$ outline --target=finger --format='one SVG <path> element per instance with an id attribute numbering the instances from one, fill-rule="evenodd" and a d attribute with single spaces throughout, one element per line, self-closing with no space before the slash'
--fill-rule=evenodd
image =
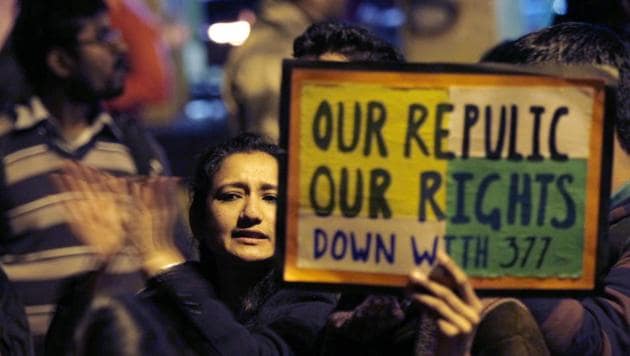
<path id="1" fill-rule="evenodd" d="M 459 294 L 467 304 L 479 311 L 482 309 L 481 303 L 474 290 L 466 274 L 447 254 L 442 251 L 438 251 L 438 263 L 446 269 L 453 277 L 457 286 L 457 290 Z"/>
<path id="2" fill-rule="evenodd" d="M 127 187 L 128 190 L 134 202 L 137 203 L 141 202 L 141 196 L 140 191 L 141 181 L 133 179 L 126 179 Z"/>
<path id="3" fill-rule="evenodd" d="M 458 330 L 464 333 L 468 333 L 472 331 L 475 324 L 471 323 L 469 320 L 453 310 L 446 302 L 436 297 L 426 294 L 415 294 L 412 298 L 412 300 L 423 305 L 439 315 L 439 318 L 443 319 L 456 326 Z"/>
<path id="4" fill-rule="evenodd" d="M 57 173 L 49 174 L 49 178 L 58 191 L 63 192 L 69 192 L 73 190 L 66 184 L 66 183 L 65 179 L 64 179 L 62 174 Z"/>
<path id="5" fill-rule="evenodd" d="M 68 160 L 64 162 L 62 169 L 64 173 L 62 174 L 64 180 L 73 190 L 82 192 L 85 196 L 92 197 L 95 192 L 103 190 L 95 180 L 95 174 L 89 168 L 74 161 Z"/>
<path id="6" fill-rule="evenodd" d="M 106 190 L 112 192 L 116 194 L 124 194 L 126 190 L 126 184 L 122 178 L 120 178 L 110 175 L 104 175 L 106 174 L 102 175 L 103 184 Z"/>
<path id="7" fill-rule="evenodd" d="M 178 183 L 179 179 L 175 177 L 159 177 L 157 183 L 159 186 L 159 193 L 160 193 L 157 197 L 159 203 L 166 211 L 170 213 L 177 210 L 177 201 Z"/>
<path id="8" fill-rule="evenodd" d="M 470 323 L 477 324 L 479 321 L 479 312 L 472 306 L 467 305 L 456 293 L 449 288 L 429 279 L 423 274 L 417 270 L 410 274 L 410 286 L 422 292 L 417 292 L 411 295 L 418 295 L 423 293 L 430 294 L 446 303 L 450 309 L 466 318 Z"/>
<path id="9" fill-rule="evenodd" d="M 69 166 L 71 174 L 85 181 L 90 187 L 91 191 L 98 192 L 111 192 L 112 190 L 108 184 L 108 180 L 114 177 L 106 173 L 95 168 L 84 165 L 77 162 L 71 162 Z"/>
<path id="10" fill-rule="evenodd" d="M 89 197 L 88 192 L 86 192 L 83 183 L 82 185 L 82 180 L 70 175 L 66 174 L 54 174 L 50 176 L 53 181 L 59 188 L 61 192 L 70 192 L 73 199 L 85 199 Z"/>
<path id="11" fill-rule="evenodd" d="M 135 176 L 130 176 L 126 177 L 126 180 L 130 182 L 139 183 L 147 182 L 148 176 L 142 175 L 133 175 Z"/>
<path id="12" fill-rule="evenodd" d="M 456 326 L 449 322 L 443 319 L 438 319 L 437 323 L 438 327 L 438 328 L 442 334 L 448 337 L 454 337 L 459 335 L 460 334 L 460 330 Z"/>
<path id="13" fill-rule="evenodd" d="M 146 181 L 141 184 L 140 185 L 142 199 L 150 210 L 156 208 L 156 195 L 160 193 L 155 190 L 159 189 L 156 185 L 156 179 L 153 177 L 149 177 Z"/>
<path id="14" fill-rule="evenodd" d="M 92 181 L 91 174 L 88 173 L 84 166 L 75 161 L 69 160 L 64 162 L 62 169 L 65 174 L 73 177 L 76 179 L 78 179 L 90 182 Z"/>

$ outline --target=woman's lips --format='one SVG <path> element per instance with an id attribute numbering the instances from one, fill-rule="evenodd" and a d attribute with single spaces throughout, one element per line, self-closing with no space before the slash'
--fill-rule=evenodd
<path id="1" fill-rule="evenodd" d="M 232 238 L 241 238 L 262 239 L 269 239 L 269 237 L 265 234 L 259 231 L 255 230 L 233 230 L 231 234 Z"/>

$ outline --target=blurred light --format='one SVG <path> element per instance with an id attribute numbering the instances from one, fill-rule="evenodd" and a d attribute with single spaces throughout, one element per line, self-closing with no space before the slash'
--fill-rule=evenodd
<path id="1" fill-rule="evenodd" d="M 209 40 L 219 44 L 229 44 L 235 46 L 239 46 L 244 43 L 250 34 L 251 26 L 249 22 L 245 21 L 237 21 L 233 22 L 220 22 L 210 25 L 207 32 Z"/>
<path id="2" fill-rule="evenodd" d="M 208 120 L 213 121 L 219 121 L 225 118 L 227 111 L 223 103 L 220 99 L 214 99 L 208 100 L 204 99 L 190 100 L 184 107 L 184 111 L 187 117 L 194 121 L 204 121 Z"/>
<path id="3" fill-rule="evenodd" d="M 257 18 L 255 12 L 249 9 L 244 9 L 240 11 L 238 16 L 238 20 L 245 21 L 246 21 L 252 25 L 256 22 Z"/>
<path id="4" fill-rule="evenodd" d="M 383 9 L 371 4 L 361 4 L 357 10 L 357 17 L 359 18 L 360 22 L 374 26 L 394 28 L 402 25 L 405 20 L 405 14 L 399 9 L 394 7 Z"/>
<path id="5" fill-rule="evenodd" d="M 567 13 L 567 1 L 565 0 L 554 0 L 552 6 L 552 8 L 555 14 L 562 15 L 566 15 Z"/>

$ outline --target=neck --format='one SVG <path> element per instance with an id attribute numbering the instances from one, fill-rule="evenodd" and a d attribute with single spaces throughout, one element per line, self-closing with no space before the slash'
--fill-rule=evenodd
<path id="1" fill-rule="evenodd" d="M 90 119 L 98 103 L 95 103 L 73 100 L 68 97 L 62 89 L 58 88 L 56 89 L 46 90 L 39 95 L 46 108 L 55 119 L 61 136 L 67 141 L 71 141 L 77 138 L 90 123 Z"/>
<path id="2" fill-rule="evenodd" d="M 256 284 L 264 278 L 271 268 L 271 264 L 270 260 L 251 262 L 236 261 L 233 257 L 219 257 L 215 260 L 217 273 L 216 277 L 217 289 L 220 299 L 226 303 L 232 310 L 238 310 L 244 298 Z"/>

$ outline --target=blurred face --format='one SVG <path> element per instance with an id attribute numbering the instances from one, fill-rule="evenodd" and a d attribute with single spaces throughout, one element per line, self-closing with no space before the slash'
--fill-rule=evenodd
<path id="1" fill-rule="evenodd" d="M 317 59 L 321 61 L 330 61 L 343 62 L 347 62 L 350 60 L 344 55 L 339 53 L 333 52 L 326 52 L 318 57 Z"/>
<path id="2" fill-rule="evenodd" d="M 335 19 L 338 19 L 344 16 L 345 10 L 347 6 L 347 0 L 323 0 L 326 4 L 326 8 L 328 9 L 328 17 Z"/>
<path id="3" fill-rule="evenodd" d="M 316 22 L 333 19 L 339 19 L 343 17 L 347 6 L 348 0 L 295 0 L 305 12 Z"/>
<path id="4" fill-rule="evenodd" d="M 273 256 L 275 248 L 275 228 L 278 170 L 277 160 L 273 156 L 259 151 L 250 153 L 236 153 L 225 158 L 214 176 L 206 204 L 209 214 L 209 225 L 211 240 L 211 249 L 218 253 L 226 253 L 246 262 L 261 261 Z"/>
<path id="5" fill-rule="evenodd" d="M 16 17 L 18 12 L 18 6 L 16 0 L 0 0 L 0 49 L 2 49 L 3 45 L 13 26 Z"/>
<path id="6" fill-rule="evenodd" d="M 86 19 L 81 30 L 77 35 L 76 54 L 76 65 L 72 74 L 68 80 L 70 84 L 69 88 L 71 95 L 79 98 L 94 99 L 108 99 L 119 95 L 123 92 L 125 78 L 127 70 L 127 62 L 126 57 L 127 49 L 119 32 L 111 28 L 109 18 L 105 12 L 90 18 Z"/>

